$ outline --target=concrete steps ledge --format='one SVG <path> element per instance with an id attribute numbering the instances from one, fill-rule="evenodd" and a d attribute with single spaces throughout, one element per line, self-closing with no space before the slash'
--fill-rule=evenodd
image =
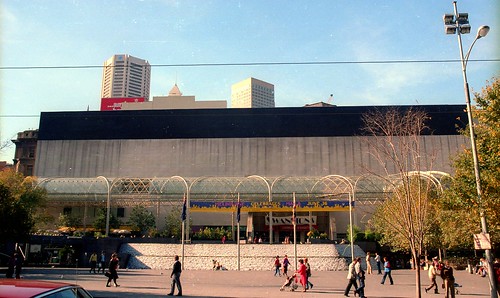
<path id="1" fill-rule="evenodd" d="M 131 243 L 122 244 L 119 253 L 130 255 L 127 269 L 160 269 L 171 270 L 174 255 L 182 256 L 182 244 Z M 217 261 L 228 270 L 238 270 L 237 244 L 184 244 L 184 268 L 190 270 L 210 270 L 213 266 L 213 260 Z M 320 244 L 297 244 L 297 258 L 308 258 L 313 271 L 333 271 L 346 270 L 350 259 L 351 253 L 349 245 Z M 294 249 L 294 244 L 241 244 L 240 249 L 240 270 L 254 270 L 259 271 L 274 270 L 274 259 L 278 255 L 281 261 L 286 253 L 292 265 L 290 271 L 295 270 Z M 355 244 L 354 251 L 356 256 L 364 257 L 365 253 Z"/>

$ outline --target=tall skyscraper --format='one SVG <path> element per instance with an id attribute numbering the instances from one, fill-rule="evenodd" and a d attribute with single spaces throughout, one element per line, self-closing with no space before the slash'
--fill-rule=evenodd
<path id="1" fill-rule="evenodd" d="M 101 98 L 118 98 L 143 97 L 147 100 L 149 100 L 150 87 L 151 67 L 148 61 L 124 54 L 120 54 L 113 56 L 104 62 L 102 86 L 101 91 Z"/>
<path id="2" fill-rule="evenodd" d="M 264 108 L 275 107 L 274 92 L 274 85 L 251 77 L 242 81 L 232 85 L 231 90 L 231 108 Z"/>

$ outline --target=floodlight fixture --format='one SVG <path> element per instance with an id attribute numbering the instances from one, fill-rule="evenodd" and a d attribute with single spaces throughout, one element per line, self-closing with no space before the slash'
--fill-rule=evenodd
<path id="1" fill-rule="evenodd" d="M 445 25 L 454 25 L 455 23 L 454 19 L 454 15 L 452 14 L 445 14 L 443 17 L 443 21 Z"/>
<path id="2" fill-rule="evenodd" d="M 448 34 L 455 34 L 457 30 L 456 26 L 454 25 L 445 25 L 445 33 Z"/>
<path id="3" fill-rule="evenodd" d="M 469 34 L 471 30 L 471 26 L 468 24 L 463 24 L 465 25 L 461 25 L 459 26 L 460 30 L 460 33 L 463 34 Z"/>
<path id="4" fill-rule="evenodd" d="M 461 25 L 469 24 L 468 15 L 468 13 L 458 13 L 458 15 L 456 19 L 456 22 Z"/>

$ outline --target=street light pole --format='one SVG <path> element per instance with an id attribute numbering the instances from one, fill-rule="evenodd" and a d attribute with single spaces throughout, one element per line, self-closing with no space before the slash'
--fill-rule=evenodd
<path id="1" fill-rule="evenodd" d="M 98 176 L 97 179 L 102 179 L 105 181 L 107 188 L 107 195 L 106 214 L 106 221 L 105 236 L 107 237 L 109 236 L 110 224 L 110 186 L 109 182 L 107 178 L 103 176 Z"/>
<path id="2" fill-rule="evenodd" d="M 472 49 L 477 40 L 487 35 L 490 28 L 487 26 L 482 26 L 479 28 L 476 36 L 465 56 L 464 57 L 461 34 L 466 34 L 470 32 L 470 27 L 467 13 L 458 13 L 457 2 L 454 0 L 454 15 L 450 15 L 446 14 L 443 18 L 445 23 L 445 30 L 447 34 L 452 34 L 457 33 L 464 84 L 464 88 L 466 103 L 470 137 L 473 160 L 476 188 L 479 207 L 482 234 L 487 235 L 488 233 L 486 219 L 483 206 L 482 197 L 482 192 L 478 156 L 474 130 L 474 126 L 471 105 L 470 92 L 466 72 L 468 60 Z M 493 298 L 497 298 L 496 280 L 495 279 L 494 274 L 488 274 L 490 282 L 490 296 Z M 490 249 L 485 249 L 485 253 L 488 267 L 488 272 L 493 272 L 493 258 Z"/>

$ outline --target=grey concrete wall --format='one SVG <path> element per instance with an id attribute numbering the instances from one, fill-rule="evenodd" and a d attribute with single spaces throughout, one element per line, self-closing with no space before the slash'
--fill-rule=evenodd
<path id="1" fill-rule="evenodd" d="M 379 164 L 369 153 L 369 143 L 358 137 L 304 137 L 300 138 L 250 138 L 228 139 L 166 139 L 124 140 L 70 140 L 38 141 L 35 175 L 39 177 L 96 177 L 102 175 L 109 178 L 124 177 L 169 177 L 175 175 L 187 177 L 213 176 L 230 177 L 242 177 L 253 174 L 269 177 L 286 176 L 322 176 L 332 174 L 347 176 L 356 176 L 365 173 L 367 168 L 376 172 L 382 170 Z M 467 144 L 467 139 L 460 135 L 447 136 L 421 136 L 421 143 L 426 152 L 421 170 L 436 170 L 451 173 L 450 157 Z"/>
<path id="2" fill-rule="evenodd" d="M 134 269 L 170 269 L 174 255 L 182 256 L 182 248 L 180 244 L 129 243 L 121 246 L 120 253 L 131 255 L 127 268 Z M 210 270 L 213 266 L 212 260 L 216 260 L 229 270 L 237 270 L 238 266 L 237 251 L 237 245 L 233 244 L 185 244 L 184 268 L 190 270 Z M 308 258 L 313 271 L 341 271 L 346 269 L 351 256 L 351 251 L 349 245 L 317 244 L 297 244 L 297 258 Z M 286 253 L 292 265 L 291 271 L 295 271 L 294 244 L 279 244 L 275 245 L 261 244 L 241 244 L 240 249 L 240 270 L 272 271 L 275 257 L 280 255 L 280 261 Z M 361 256 L 364 261 L 365 252 L 359 246 L 354 245 L 354 256 Z"/>

